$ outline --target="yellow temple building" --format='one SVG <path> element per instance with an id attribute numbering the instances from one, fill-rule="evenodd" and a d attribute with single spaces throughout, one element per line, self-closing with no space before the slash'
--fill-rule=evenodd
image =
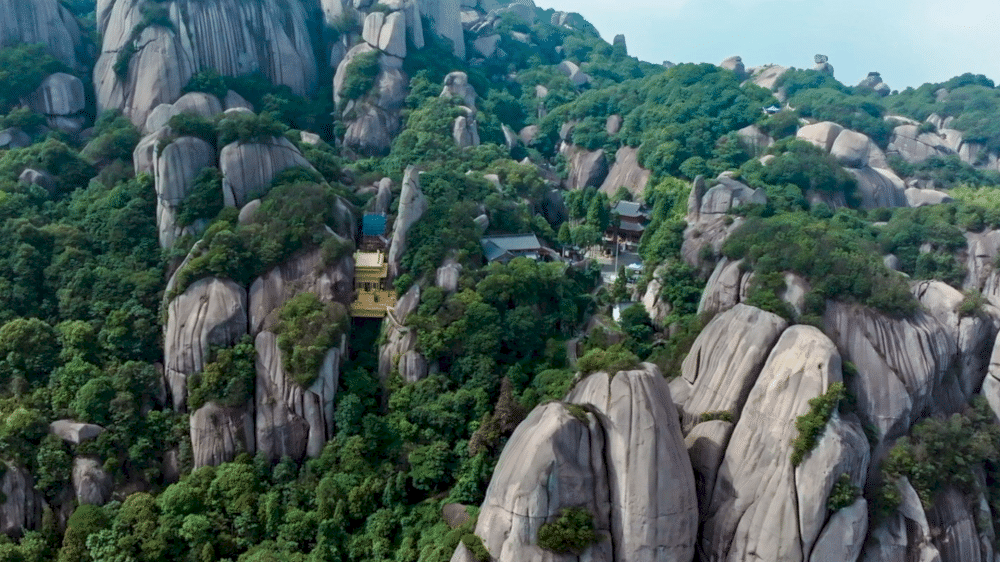
<path id="1" fill-rule="evenodd" d="M 350 309 L 352 317 L 375 318 L 385 318 L 388 309 L 396 305 L 396 294 L 394 288 L 388 285 L 388 266 L 384 251 L 359 251 L 354 254 L 355 264 L 355 299 L 351 305 Z"/>

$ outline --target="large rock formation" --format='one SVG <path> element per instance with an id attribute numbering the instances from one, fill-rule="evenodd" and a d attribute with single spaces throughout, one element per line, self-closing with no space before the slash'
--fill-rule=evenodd
<path id="1" fill-rule="evenodd" d="M 389 310 L 384 323 L 383 329 L 385 343 L 380 347 L 378 372 L 380 380 L 387 380 L 395 367 L 401 369 L 400 373 L 406 381 L 421 378 L 427 371 L 414 372 L 401 370 L 406 366 L 415 367 L 426 366 L 426 359 L 422 364 L 411 355 L 416 354 L 417 336 L 415 330 L 405 326 L 407 317 L 416 310 L 419 304 L 421 293 L 419 284 L 414 284 L 397 302 L 395 307 Z M 410 357 L 408 361 L 403 361 L 406 356 Z"/>
<path id="2" fill-rule="evenodd" d="M 119 108 L 138 126 L 142 126 L 151 110 L 161 103 L 171 103 L 180 97 L 183 88 L 194 74 L 202 70 L 213 69 L 223 75 L 234 76 L 260 71 L 275 84 L 289 86 L 295 94 L 310 95 L 317 86 L 318 65 L 313 46 L 315 40 L 309 20 L 311 10 L 302 1 L 264 0 L 249 3 L 241 0 L 172 0 L 159 4 L 157 11 L 169 19 L 169 26 L 156 22 L 144 27 L 143 0 L 119 0 L 100 12 L 98 32 L 103 36 L 102 52 L 94 72 L 95 87 L 99 109 Z"/>
<path id="3" fill-rule="evenodd" d="M 348 307 L 353 299 L 354 269 L 354 261 L 351 255 L 344 256 L 334 263 L 325 263 L 321 247 L 300 252 L 254 281 L 249 290 L 249 333 L 255 336 L 263 331 L 272 330 L 277 321 L 276 314 L 285 302 L 299 293 L 306 292 L 315 294 L 323 302 L 338 302 Z M 342 239 L 341 243 L 348 243 Z"/>
<path id="4" fill-rule="evenodd" d="M 234 460 L 237 455 L 244 452 L 251 454 L 255 453 L 254 423 L 252 406 L 230 408 L 222 406 L 214 402 L 209 402 L 194 412 L 190 417 L 190 433 L 192 445 L 194 468 L 205 466 L 214 466 Z"/>
<path id="5" fill-rule="evenodd" d="M 671 382 L 671 390 L 682 414 L 685 426 L 689 428 L 698 423 L 702 414 L 716 412 L 729 412 L 734 421 L 738 420 L 744 405 L 771 350 L 788 324 L 779 316 L 747 305 L 739 304 L 729 310 L 718 315 L 702 330 L 684 361 L 680 377 Z"/>
<path id="6" fill-rule="evenodd" d="M 638 161 L 638 148 L 624 146 L 617 151 L 614 163 L 600 187 L 602 192 L 612 195 L 621 187 L 626 187 L 633 196 L 641 197 L 651 176 L 651 172 L 641 167 Z"/>
<path id="7" fill-rule="evenodd" d="M 195 180 L 203 169 L 216 165 L 216 152 L 213 146 L 201 139 L 194 137 L 180 137 L 164 147 L 158 156 L 154 156 L 155 168 L 154 183 L 157 194 L 157 224 L 161 248 L 168 249 L 173 246 L 174 242 L 184 234 L 195 233 L 189 225 L 177 225 L 177 216 L 179 207 L 193 187 Z"/>
<path id="8" fill-rule="evenodd" d="M 954 153 L 953 149 L 949 146 L 941 136 L 933 132 L 921 132 L 919 125 L 903 124 L 895 127 L 887 149 L 888 153 L 898 155 L 908 162 L 913 163 L 919 163 L 935 156 L 946 156 Z"/>
<path id="9" fill-rule="evenodd" d="M 313 169 L 309 163 L 289 140 L 283 137 L 275 137 L 267 141 L 247 143 L 231 143 L 223 148 L 220 155 L 219 162 L 223 177 L 223 195 L 226 206 L 233 206 L 239 208 L 251 200 L 263 196 L 276 176 L 286 169 L 299 167 Z"/>
<path id="10" fill-rule="evenodd" d="M 907 479 L 903 477 L 896 484 L 901 500 L 896 512 L 871 530 L 859 560 L 863 562 L 889 562 L 902 561 L 941 562 L 940 552 L 933 543 L 932 532 L 919 497 Z"/>
<path id="11" fill-rule="evenodd" d="M 581 382 L 567 397 L 567 401 L 595 408 L 605 437 L 605 454 L 610 492 L 612 543 L 615 561 L 650 562 L 662 560 L 692 560 L 698 529 L 698 507 L 691 464 L 687 454 L 669 387 L 656 366 L 646 363 L 641 369 L 614 374 L 598 373 Z"/>
<path id="12" fill-rule="evenodd" d="M 475 531 L 493 558 L 499 562 L 541 561 L 548 562 L 565 562 L 591 560 L 598 562 L 611 562 L 616 559 L 612 551 L 609 486 L 605 455 L 606 443 L 596 415 L 589 413 L 578 419 L 562 404 L 550 403 L 534 409 L 514 432 L 501 455 L 486 493 Z M 582 507 L 594 514 L 596 529 L 604 536 L 601 542 L 587 549 L 581 557 L 555 554 L 538 546 L 538 531 L 542 524 L 553 521 L 562 508 Z"/>
<path id="13" fill-rule="evenodd" d="M 714 492 L 701 537 L 702 560 L 753 560 L 808 561 L 814 545 L 822 533 L 827 513 L 827 499 L 835 481 L 845 472 L 856 482 L 863 481 L 868 462 L 868 444 L 858 425 L 842 420 L 835 412 L 816 447 L 797 468 L 790 462 L 791 442 L 798 432 L 790 421 L 810 411 L 809 400 L 824 393 L 841 378 L 840 357 L 833 343 L 816 328 L 799 325 L 785 331 L 773 349 L 747 400 L 746 406 L 735 428 L 718 473 Z M 830 560 L 854 560 L 845 557 Z"/>
<path id="14" fill-rule="evenodd" d="M 44 44 L 53 56 L 70 67 L 78 67 L 83 59 L 78 55 L 81 44 L 81 32 L 73 15 L 56 0 L 0 0 L 0 47 L 7 47 L 22 44 Z"/>
<path id="15" fill-rule="evenodd" d="M 750 282 L 753 277 L 753 272 L 744 270 L 743 260 L 732 261 L 726 257 L 722 257 L 719 261 L 709 278 L 703 291 L 698 308 L 698 313 L 715 314 L 725 311 L 740 303 L 745 301 L 748 295 Z"/>
<path id="16" fill-rule="evenodd" d="M 298 461 L 307 455 L 313 458 L 318 457 L 327 441 L 333 434 L 334 401 L 336 394 L 341 362 L 346 350 L 346 338 L 339 348 L 329 349 L 314 382 L 307 388 L 303 388 L 285 372 L 275 333 L 265 331 L 257 335 L 255 343 L 257 351 L 255 405 L 256 450 L 273 460 L 277 460 L 286 455 Z"/>
<path id="17" fill-rule="evenodd" d="M 415 167 L 409 166 L 405 171 L 401 193 L 390 246 L 387 259 L 389 268 L 390 278 L 396 278 L 400 273 L 400 262 L 407 247 L 409 230 L 421 217 L 428 207 L 428 203 L 421 190 L 419 180 L 419 172 Z"/>
<path id="18" fill-rule="evenodd" d="M 35 529 L 41 524 L 44 501 L 41 493 L 34 489 L 34 481 L 31 475 L 25 469 L 9 464 L 4 464 L 0 479 L 0 500 L 0 532 L 9 536 L 20 536 L 24 531 Z"/>
<path id="19" fill-rule="evenodd" d="M 797 138 L 808 141 L 830 153 L 856 180 L 862 208 L 901 207 L 908 205 L 905 193 L 905 184 L 890 168 L 887 162 L 885 153 L 868 137 L 861 133 L 845 129 L 833 122 L 822 122 L 800 128 L 797 134 Z"/>
<path id="20" fill-rule="evenodd" d="M 985 317 L 961 317 L 956 310 L 962 299 L 962 294 L 938 281 L 916 284 L 914 290 L 923 308 L 909 318 L 895 319 L 858 305 L 829 302 L 823 320 L 824 330 L 836 343 L 844 357 L 855 365 L 859 375 L 847 381 L 849 391 L 856 397 L 859 415 L 877 429 L 880 446 L 875 450 L 880 453 L 887 442 L 907 433 L 912 424 L 924 415 L 956 412 L 963 406 L 982 382 L 986 371 L 985 363 L 996 332 L 992 318 L 994 313 L 988 310 Z"/>
<path id="21" fill-rule="evenodd" d="M 181 294 L 172 300 L 168 307 L 168 318 L 165 333 L 165 377 L 175 411 L 184 411 L 187 399 L 186 384 L 187 377 L 202 371 L 208 361 L 211 346 L 230 346 L 247 333 L 247 291 L 232 281 L 215 278 L 205 278 L 193 283 Z"/>
<path id="22" fill-rule="evenodd" d="M 416 0 L 421 15 L 426 16 L 433 22 L 433 31 L 444 40 L 451 42 L 451 46 L 454 53 L 459 59 L 464 59 L 466 55 L 464 36 L 461 20 L 461 9 L 460 0 Z"/>

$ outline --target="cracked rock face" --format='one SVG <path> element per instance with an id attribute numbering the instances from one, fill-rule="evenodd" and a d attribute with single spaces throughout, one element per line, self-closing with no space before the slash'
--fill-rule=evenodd
<path id="1" fill-rule="evenodd" d="M 823 531 L 827 498 L 835 480 L 844 472 L 859 480 L 867 469 L 868 457 L 867 443 L 859 427 L 834 415 L 829 422 L 821 440 L 798 468 L 793 466 L 790 457 L 792 440 L 798 435 L 795 425 L 788 422 L 810 411 L 809 400 L 826 392 L 830 385 L 841 380 L 841 359 L 833 343 L 815 327 L 798 325 L 786 330 L 776 344 L 751 391 L 741 416 L 735 427 L 718 473 L 711 503 L 700 539 L 701 559 L 710 561 L 763 560 L 808 561 L 813 546 Z"/>
<path id="2" fill-rule="evenodd" d="M 310 11 L 302 1 L 264 0 L 249 2 L 238 0 L 173 0 L 161 4 L 169 13 L 170 26 L 155 25 L 141 28 L 143 0 L 119 0 L 112 4 L 102 3 L 98 11 L 99 31 L 103 36 L 102 51 L 95 68 L 94 79 L 99 109 L 119 108 L 138 126 L 142 126 L 151 110 L 161 103 L 172 103 L 180 97 L 183 88 L 194 74 L 205 69 L 216 69 L 221 75 L 236 76 L 260 71 L 275 84 L 289 86 L 297 95 L 310 95 L 317 86 L 317 59 L 313 49 L 314 39 L 309 21 Z M 119 62 L 119 53 L 133 53 Z"/>
<path id="3" fill-rule="evenodd" d="M 46 45 L 47 49 L 54 57 L 70 67 L 79 67 L 79 59 L 77 51 L 81 42 L 81 33 L 78 25 L 71 13 L 56 0 L 0 0 L 0 46 L 41 43 Z"/>
<path id="4" fill-rule="evenodd" d="M 598 373 L 581 382 L 567 399 L 573 406 L 553 402 L 537 407 L 517 429 L 504 449 L 488 490 L 475 532 L 495 559 L 501 561 L 628 561 L 691 560 L 694 555 L 698 516 L 693 475 L 668 386 L 655 366 L 645 363 L 641 369 L 614 374 Z M 591 512 L 601 540 L 579 555 L 558 555 L 537 546 L 538 527 L 554 518 L 562 507 L 582 506 Z M 452 560 L 467 560 L 467 553 L 460 547 Z"/>

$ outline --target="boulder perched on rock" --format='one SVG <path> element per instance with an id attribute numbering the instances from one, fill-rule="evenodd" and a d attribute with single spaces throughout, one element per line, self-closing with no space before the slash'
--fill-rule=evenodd
<path id="1" fill-rule="evenodd" d="M 112 4 L 102 15 L 98 31 L 103 37 L 102 51 L 94 71 L 95 87 L 99 109 L 119 108 L 138 126 L 142 126 L 151 110 L 161 103 L 172 103 L 178 99 L 191 77 L 200 70 L 213 69 L 225 76 L 237 76 L 260 71 L 274 84 L 288 86 L 295 94 L 311 95 L 317 87 L 318 68 L 309 10 L 304 3 L 270 0 L 248 3 L 238 0 L 171 0 L 164 3 L 172 26 L 151 25 L 143 26 L 145 1 L 137 0 L 121 0 Z"/>
<path id="2" fill-rule="evenodd" d="M 49 425 L 49 431 L 68 443 L 76 445 L 95 439 L 106 430 L 102 427 L 95 424 L 81 423 L 66 419 L 51 422 Z"/>
<path id="3" fill-rule="evenodd" d="M 720 65 L 723 68 L 734 72 L 739 80 L 745 80 L 748 76 L 743 62 L 740 56 L 733 56 L 724 60 Z"/>
<path id="4" fill-rule="evenodd" d="M 55 73 L 45 78 L 40 85 L 28 98 L 29 106 L 36 112 L 46 116 L 49 126 L 69 133 L 74 134 L 82 130 L 86 118 L 83 114 L 86 103 L 86 99 L 83 82 L 75 76 L 64 73 Z"/>
<path id="5" fill-rule="evenodd" d="M 247 333 L 247 291 L 233 281 L 214 278 L 205 278 L 191 284 L 185 291 L 170 302 L 165 337 L 165 376 L 175 410 L 184 411 L 187 399 L 186 382 L 187 377 L 203 370 L 209 358 L 210 346 L 230 346 Z"/>
<path id="6" fill-rule="evenodd" d="M 365 53 L 375 52 L 376 48 L 366 43 L 362 43 L 350 49 L 338 66 L 334 79 L 334 100 L 342 108 L 341 115 L 347 125 L 344 141 L 345 145 L 364 154 L 381 154 L 387 152 L 395 134 L 399 132 L 401 126 L 400 115 L 408 90 L 409 79 L 402 69 L 402 59 L 386 54 L 378 55 L 379 69 L 372 89 L 355 100 L 341 99 L 342 88 L 346 80 L 349 66 L 359 56 Z"/>
<path id="7" fill-rule="evenodd" d="M 729 216 L 727 213 L 734 208 L 746 204 L 766 204 L 768 198 L 762 189 L 753 190 L 749 186 L 721 174 L 715 181 L 718 184 L 708 189 L 704 179 L 699 176 L 693 183 L 688 202 L 687 223 L 681 252 L 684 261 L 693 267 L 699 268 L 703 265 L 704 253 L 719 254 L 723 244 L 730 234 L 743 223 L 742 218 Z"/>
<path id="8" fill-rule="evenodd" d="M 825 55 L 817 54 L 814 58 L 815 65 L 814 70 L 830 76 L 834 76 L 834 69 L 832 65 L 828 62 L 829 58 Z"/>
<path id="9" fill-rule="evenodd" d="M 835 141 L 844 130 L 842 126 L 832 122 L 826 121 L 800 127 L 796 134 L 796 138 L 809 142 L 827 152 L 831 150 Z"/>

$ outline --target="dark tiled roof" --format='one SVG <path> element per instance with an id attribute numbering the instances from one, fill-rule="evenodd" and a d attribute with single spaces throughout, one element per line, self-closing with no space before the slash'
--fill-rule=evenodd
<path id="1" fill-rule="evenodd" d="M 627 217 L 642 217 L 643 215 L 640 203 L 622 200 L 618 202 L 612 212 L 620 216 Z"/>

